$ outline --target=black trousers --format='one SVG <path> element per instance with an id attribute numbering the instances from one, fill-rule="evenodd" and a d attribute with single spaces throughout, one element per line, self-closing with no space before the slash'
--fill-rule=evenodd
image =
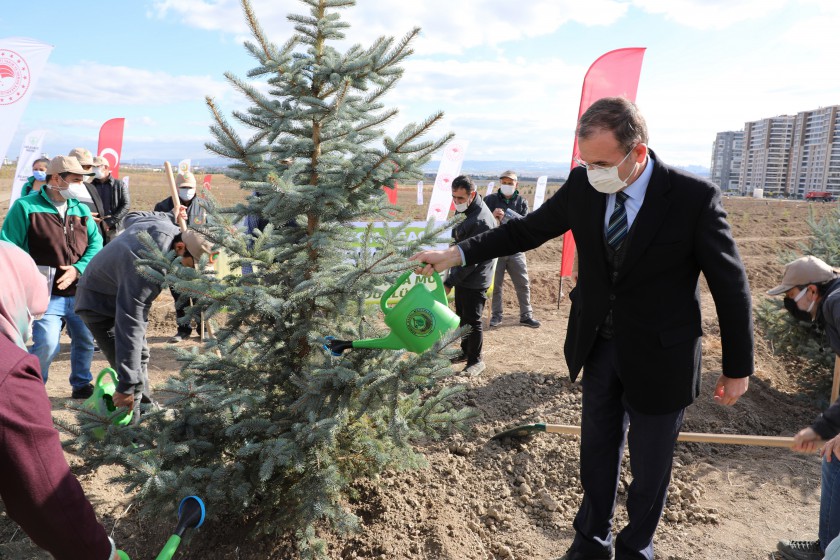
<path id="1" fill-rule="evenodd" d="M 177 292 L 170 286 L 170 291 L 175 302 L 175 307 L 177 322 L 177 333 L 183 337 L 181 338 L 189 338 L 191 335 L 193 330 L 190 323 L 183 324 L 182 320 L 186 315 L 183 307 L 188 304 L 180 305 L 178 302 L 180 294 Z"/>
<path id="2" fill-rule="evenodd" d="M 583 403 L 580 460 L 580 476 L 584 497 L 573 524 L 576 534 L 570 550 L 588 558 L 609 558 L 614 547 L 617 560 L 639 559 L 653 560 L 653 537 L 664 508 L 671 475 L 674 447 L 682 424 L 684 409 L 665 414 L 645 414 L 635 410 L 626 402 L 617 361 L 614 341 L 599 337 L 585 365 L 582 380 Z M 632 479 L 627 496 L 628 523 L 618 534 L 614 546 L 612 536 L 612 522 L 625 440 L 629 443 Z"/>
<path id="3" fill-rule="evenodd" d="M 113 318 L 89 312 L 84 312 L 80 315 L 113 370 L 118 373 L 118 365 L 116 359 L 115 322 Z M 148 365 L 150 353 L 146 340 L 144 338 L 141 353 L 142 378 L 143 384 L 135 386 L 133 419 L 135 423 L 139 421 L 140 411 L 140 404 L 152 402 L 151 398 L 148 374 Z"/>
<path id="4" fill-rule="evenodd" d="M 462 350 L 467 359 L 467 367 L 481 361 L 481 357 L 483 342 L 483 333 L 482 316 L 487 298 L 485 289 L 471 289 L 458 286 L 455 290 L 454 300 L 456 313 L 460 319 L 460 326 L 470 325 L 471 331 L 462 338 L 461 345 Z"/>

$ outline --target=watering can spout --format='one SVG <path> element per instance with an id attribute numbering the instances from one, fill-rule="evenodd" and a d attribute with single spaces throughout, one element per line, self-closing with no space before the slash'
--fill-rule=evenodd
<path id="1" fill-rule="evenodd" d="M 353 348 L 385 349 L 398 350 L 405 349 L 405 343 L 393 331 L 383 338 L 356 340 L 351 343 Z"/>

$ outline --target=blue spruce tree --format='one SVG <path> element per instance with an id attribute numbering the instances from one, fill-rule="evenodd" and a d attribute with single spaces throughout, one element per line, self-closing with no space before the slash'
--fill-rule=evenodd
<path id="1" fill-rule="evenodd" d="M 188 297 L 217 325 L 216 339 L 208 344 L 219 353 L 181 351 L 182 372 L 154 391 L 165 410 L 147 413 L 137 427 L 109 428 L 104 442 L 92 439 L 87 430 L 77 430 L 76 444 L 96 463 L 117 463 L 127 468 L 121 480 L 139 491 L 145 511 L 157 514 L 188 494 L 203 496 L 209 513 L 230 512 L 260 533 L 295 537 L 302 557 L 322 557 L 328 552 L 320 530 L 353 530 L 358 522 L 347 507 L 354 481 L 387 470 L 421 466 L 423 457 L 411 446 L 421 438 L 435 437 L 463 424 L 474 414 L 452 400 L 462 389 L 441 382 L 451 375 L 445 348 L 458 334 L 453 334 L 422 355 L 382 350 L 353 350 L 338 358 L 323 350 L 327 336 L 352 339 L 382 335 L 381 321 L 365 307 L 365 298 L 412 266 L 405 258 L 441 233 L 430 225 L 422 238 L 409 242 L 399 226 L 379 233 L 369 227 L 360 240 L 350 222 L 388 218 L 382 187 L 422 177 L 421 166 L 452 137 L 424 139 L 443 114 L 405 127 L 391 139 L 382 128 L 397 116 L 397 110 L 384 107 L 383 98 L 402 76 L 401 62 L 411 54 L 410 45 L 420 29 L 411 30 L 402 40 L 379 38 L 370 47 L 354 46 L 342 54 L 330 45 L 344 38 L 338 9 L 353 6 L 353 0 L 303 0 L 309 15 L 289 15 L 297 32 L 281 47 L 269 42 L 247 0 L 241 2 L 254 39 L 244 45 L 258 62 L 243 80 L 227 72 L 226 77 L 251 103 L 246 111 L 232 113 L 239 127 L 230 126 L 212 99 L 206 99 L 215 121 L 208 150 L 232 160 L 231 174 L 249 195 L 237 207 L 218 212 L 203 231 L 230 256 L 233 267 L 250 266 L 252 274 L 218 276 L 176 266 L 174 254 L 162 255 L 148 239 L 149 258 L 140 263 L 144 272 Z M 245 235 L 229 225 L 247 216 L 260 224 L 254 235 Z M 88 416 L 85 427 L 107 426 L 107 420 Z M 253 132 L 245 141 L 237 130 Z"/>

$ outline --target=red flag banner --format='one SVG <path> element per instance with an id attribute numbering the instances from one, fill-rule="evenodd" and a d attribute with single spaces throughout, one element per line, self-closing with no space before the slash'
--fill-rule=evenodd
<path id="1" fill-rule="evenodd" d="M 621 96 L 635 102 L 645 48 L 624 48 L 611 51 L 598 58 L 590 67 L 585 76 L 583 84 L 578 120 L 593 102 L 605 97 Z M 574 262 L 575 243 L 571 230 L 563 235 L 563 244 L 560 276 L 571 276 Z M 578 155 L 577 137 L 575 134 L 571 168 L 576 166 L 575 159 Z"/>
<path id="2" fill-rule="evenodd" d="M 121 155 L 125 118 L 115 118 L 107 121 L 103 124 L 100 130 L 98 148 L 97 152 L 99 156 L 108 160 L 111 172 L 115 178 L 119 178 L 119 168 L 121 159 Z"/>
<path id="3" fill-rule="evenodd" d="M 395 182 L 395 186 L 392 188 L 384 186 L 382 188 L 386 194 L 391 205 L 397 205 L 397 197 L 398 193 L 397 188 L 398 185 Z"/>

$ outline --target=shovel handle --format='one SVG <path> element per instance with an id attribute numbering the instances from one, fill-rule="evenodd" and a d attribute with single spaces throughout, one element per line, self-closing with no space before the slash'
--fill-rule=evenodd
<path id="1" fill-rule="evenodd" d="M 789 448 L 793 445 L 794 437 L 774 436 L 742 435 L 738 434 L 722 434 L 687 432 L 680 432 L 677 439 L 684 442 L 711 443 L 756 446 L 781 447 Z M 545 424 L 545 431 L 548 433 L 554 433 L 570 435 L 580 435 L 581 430 L 579 426 L 555 424 Z"/>
<path id="2" fill-rule="evenodd" d="M 182 232 L 187 231 L 187 226 L 184 219 L 180 217 L 180 199 L 178 195 L 178 191 L 173 174 L 172 168 L 170 162 L 166 161 L 164 165 L 167 178 L 170 188 L 170 195 L 173 202 L 173 211 Z"/>

